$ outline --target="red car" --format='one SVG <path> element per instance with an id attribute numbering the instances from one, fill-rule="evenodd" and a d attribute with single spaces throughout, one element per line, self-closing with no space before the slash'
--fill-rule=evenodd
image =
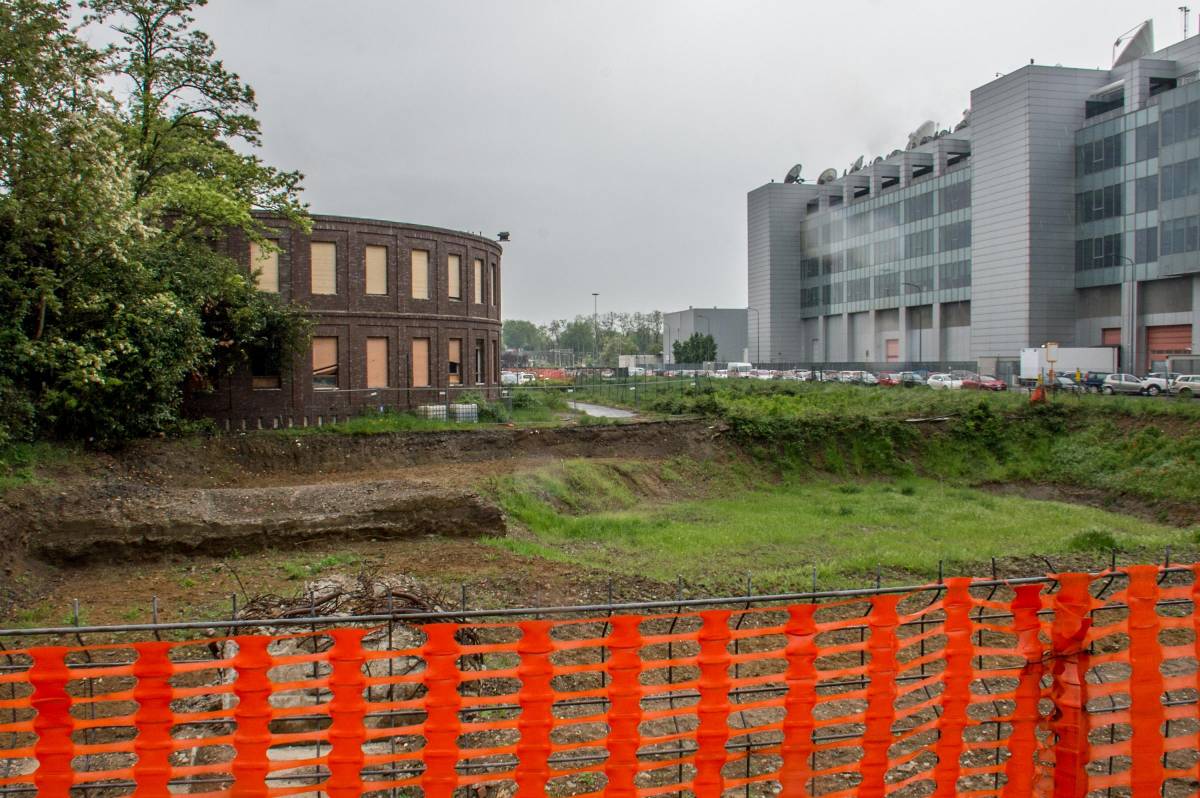
<path id="1" fill-rule="evenodd" d="M 975 390 L 1004 391 L 1008 389 L 1006 383 L 992 376 L 985 375 L 971 375 L 963 378 L 961 387 L 965 390 Z"/>
<path id="2" fill-rule="evenodd" d="M 899 379 L 897 373 L 887 372 L 883 372 L 878 375 L 878 382 L 879 386 L 892 387 L 899 385 Z"/>

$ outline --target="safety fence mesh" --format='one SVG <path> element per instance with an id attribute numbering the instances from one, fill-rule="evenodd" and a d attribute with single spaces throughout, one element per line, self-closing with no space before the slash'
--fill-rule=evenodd
<path id="1" fill-rule="evenodd" d="M 685 795 L 883 796 L 1184 795 L 1195 793 L 1200 774 L 1198 569 L 1139 566 L 1098 575 L 1066 574 L 1022 585 L 955 579 L 909 591 L 693 611 L 487 621 L 439 622 L 396 629 L 339 622 L 299 633 L 242 634 L 201 640 L 120 640 L 99 645 L 38 645 L 0 652 L 0 794 L 160 796 L 182 792 L 245 796 L 352 795 Z"/>

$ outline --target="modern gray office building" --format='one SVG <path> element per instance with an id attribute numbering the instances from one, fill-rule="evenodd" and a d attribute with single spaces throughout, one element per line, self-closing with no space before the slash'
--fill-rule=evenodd
<path id="1" fill-rule="evenodd" d="M 1121 368 L 1141 373 L 1175 355 L 1200 351 L 1200 35 L 1156 51 L 1149 21 L 1126 39 L 1109 71 L 1029 64 L 973 90 L 965 117 L 949 130 L 928 123 L 910 135 L 906 147 L 841 173 L 828 169 L 813 183 L 794 169 L 784 182 L 764 185 L 748 193 L 748 303 L 761 314 L 761 324 L 748 323 L 749 349 L 771 354 L 762 360 L 811 363 L 960 363 L 1004 377 L 1017 371 L 1020 349 L 1053 341 L 1062 346 L 1120 346 Z"/>

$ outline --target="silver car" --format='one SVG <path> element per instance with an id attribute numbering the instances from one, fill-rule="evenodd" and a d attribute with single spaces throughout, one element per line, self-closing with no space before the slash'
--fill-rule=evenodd
<path id="1" fill-rule="evenodd" d="M 1114 373 L 1105 377 L 1101 390 L 1103 394 L 1111 395 L 1119 393 L 1126 394 L 1143 394 L 1143 381 L 1133 374 Z"/>
<path id="2" fill-rule="evenodd" d="M 1173 382 L 1169 392 L 1182 398 L 1191 398 L 1200 396 L 1200 375 L 1180 375 Z"/>

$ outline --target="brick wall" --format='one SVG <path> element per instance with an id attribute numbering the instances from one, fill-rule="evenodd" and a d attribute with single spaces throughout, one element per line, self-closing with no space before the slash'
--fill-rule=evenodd
<path id="1" fill-rule="evenodd" d="M 501 329 L 501 247 L 491 240 L 466 233 L 418 225 L 330 216 L 314 216 L 312 234 L 306 234 L 275 217 L 261 216 L 281 250 L 278 257 L 280 298 L 309 308 L 314 337 L 337 337 L 339 369 L 336 391 L 313 388 L 311 355 L 299 357 L 290 372 L 284 371 L 277 389 L 254 389 L 249 368 L 216 381 L 209 391 L 190 391 L 184 404 L 189 417 L 211 418 L 228 429 L 298 426 L 323 423 L 381 406 L 402 408 L 446 401 L 448 384 L 448 343 L 451 338 L 463 339 L 463 390 L 496 391 L 500 364 L 495 360 Z M 310 241 L 335 243 L 337 254 L 337 294 L 311 295 Z M 388 338 L 388 388 L 371 391 L 366 388 L 366 338 Z M 365 246 L 387 247 L 387 294 L 366 295 Z M 431 388 L 412 389 L 411 340 L 429 337 Z M 430 299 L 411 298 L 411 254 L 414 249 L 429 251 Z M 448 255 L 460 255 L 463 265 L 461 301 L 448 297 Z M 241 232 L 230 235 L 220 248 L 249 268 L 249 241 Z M 484 260 L 484 303 L 475 304 L 474 259 Z M 484 341 L 484 382 L 475 387 L 475 342 Z M 488 297 L 489 269 L 496 268 L 496 298 Z"/>

